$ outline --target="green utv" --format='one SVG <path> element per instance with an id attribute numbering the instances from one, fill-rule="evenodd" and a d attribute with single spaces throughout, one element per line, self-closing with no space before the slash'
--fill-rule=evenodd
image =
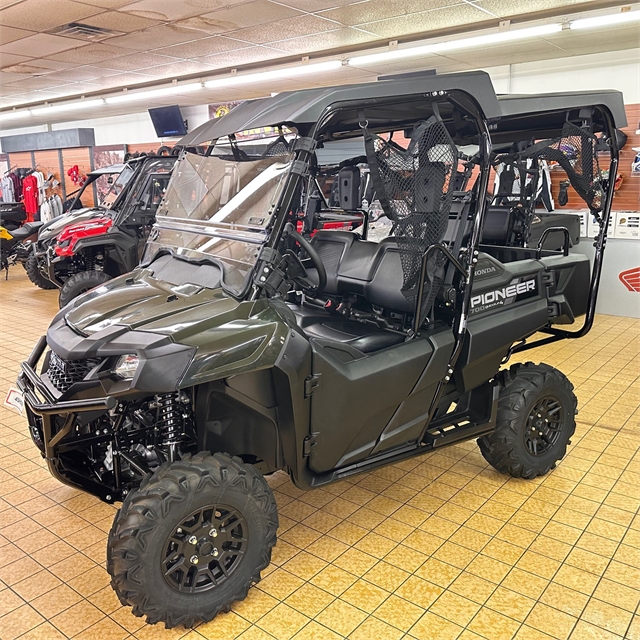
<path id="1" fill-rule="evenodd" d="M 529 479 L 549 472 L 564 455 L 575 427 L 576 399 L 568 378 L 549 365 L 528 363 L 500 370 L 514 352 L 586 334 L 592 325 L 613 192 L 598 168 L 598 151 L 606 149 L 610 158 L 609 175 L 615 176 L 618 158 L 617 128 L 626 124 L 621 93 L 611 91 L 525 96 L 497 96 L 487 73 L 474 73 L 389 79 L 373 83 L 291 92 L 242 104 L 221 119 L 205 123 L 180 142 L 187 146 L 210 142 L 206 155 L 183 153 L 176 166 L 139 267 L 78 298 L 59 312 L 23 367 L 19 380 L 32 437 L 57 479 L 109 502 L 122 502 L 109 536 L 107 565 L 120 600 L 149 622 L 188 626 L 210 619 L 244 597 L 269 563 L 278 524 L 276 504 L 264 476 L 283 469 L 302 490 L 317 487 L 467 439 L 477 438 L 483 456 L 500 472 Z M 488 190 L 490 168 L 500 154 L 521 160 L 558 162 L 601 224 L 593 268 L 585 255 L 569 254 L 569 235 L 565 227 L 550 228 L 534 247 L 482 243 L 483 229 L 493 210 Z M 376 242 L 368 239 L 368 205 L 375 201 L 390 221 L 390 234 Z M 329 207 L 326 195 L 335 179 L 340 207 Z M 248 130 L 275 131 L 272 138 L 251 139 Z M 585 315 L 579 330 L 562 328 Z M 468 180 L 457 179 L 464 166 L 473 169 Z M 351 230 L 334 228 L 341 218 Z"/>

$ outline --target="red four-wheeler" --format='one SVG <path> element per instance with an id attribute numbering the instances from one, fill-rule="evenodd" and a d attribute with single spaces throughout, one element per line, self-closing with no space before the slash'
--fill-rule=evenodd
<path id="1" fill-rule="evenodd" d="M 63 307 L 80 294 L 104 283 L 112 278 L 132 270 L 139 262 L 147 238 L 155 219 L 155 214 L 166 189 L 177 156 L 142 155 L 131 159 L 123 166 L 110 167 L 90 173 L 84 190 L 95 180 L 108 175 L 112 180 L 111 188 L 99 206 L 75 210 L 44 225 L 40 230 L 34 252 L 27 265 L 27 271 L 31 280 L 43 288 L 60 287 L 59 304 Z"/>

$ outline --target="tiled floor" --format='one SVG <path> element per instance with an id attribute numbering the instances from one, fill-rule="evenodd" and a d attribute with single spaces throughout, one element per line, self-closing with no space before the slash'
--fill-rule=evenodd
<path id="1" fill-rule="evenodd" d="M 567 458 L 547 477 L 533 481 L 511 480 L 488 467 L 472 441 L 308 493 L 297 490 L 283 473 L 270 478 L 280 509 L 279 541 L 263 579 L 233 611 L 195 630 L 151 628 L 119 605 L 104 569 L 106 537 L 114 509 L 52 480 L 29 438 L 24 419 L 6 408 L 0 408 L 0 639 L 84 638 L 94 640 L 203 638 L 256 640 L 264 638 L 387 640 L 401 637 L 440 640 L 483 638 L 493 640 L 553 638 L 579 640 L 640 639 L 640 617 L 636 616 L 640 595 L 640 425 L 640 321 L 601 315 L 587 339 L 550 346 L 528 354 L 528 358 L 557 365 L 575 383 L 580 402 L 579 425 Z M 56 310 L 56 293 L 36 290 L 17 266 L 7 282 L 0 282 L 0 327 L 2 338 L 0 389 L 3 398 L 19 367 Z"/>

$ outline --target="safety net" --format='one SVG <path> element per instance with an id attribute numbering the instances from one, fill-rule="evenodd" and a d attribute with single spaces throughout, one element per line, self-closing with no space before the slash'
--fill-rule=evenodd
<path id="1" fill-rule="evenodd" d="M 367 158 L 377 198 L 388 218 L 392 220 L 403 270 L 403 281 L 402 292 L 415 305 L 418 294 L 423 256 L 428 247 L 443 240 L 447 227 L 454 190 L 454 182 L 458 161 L 458 151 L 444 124 L 437 114 L 427 120 L 416 124 L 411 134 L 407 148 L 403 148 L 390 138 L 386 139 L 371 132 L 363 125 Z M 418 312 L 422 321 L 428 315 L 444 277 L 444 257 L 439 253 L 435 253 L 428 263 L 421 308 Z"/>
<path id="2" fill-rule="evenodd" d="M 594 213 L 602 212 L 604 190 L 597 155 L 597 145 L 598 139 L 590 132 L 567 121 L 564 126 L 560 137 L 533 146 L 526 154 L 530 157 L 547 160 L 549 162 L 557 162 L 566 173 L 571 185 Z"/>

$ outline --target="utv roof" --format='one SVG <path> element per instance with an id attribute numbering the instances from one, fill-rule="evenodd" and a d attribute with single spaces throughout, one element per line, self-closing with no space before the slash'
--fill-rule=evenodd
<path id="1" fill-rule="evenodd" d="M 460 90 L 468 93 L 478 102 L 486 118 L 496 124 L 492 129 L 502 141 L 516 140 L 521 131 L 526 139 L 534 132 L 544 136 L 557 134 L 562 128 L 567 111 L 602 105 L 612 113 L 617 128 L 626 126 L 626 117 L 621 93 L 617 91 L 572 92 L 530 95 L 505 95 L 497 96 L 489 75 L 481 71 L 463 73 L 390 78 L 371 83 L 357 84 L 280 93 L 273 97 L 244 102 L 222 118 L 208 121 L 183 138 L 178 144 L 188 146 L 202 144 L 241 131 L 286 124 L 304 127 L 317 122 L 326 108 L 335 103 L 348 103 L 362 100 L 426 94 L 435 92 Z"/>
<path id="2" fill-rule="evenodd" d="M 292 124 L 297 126 L 310 125 L 317 122 L 325 109 L 335 103 L 429 93 L 436 91 L 464 90 L 476 99 L 488 118 L 500 117 L 500 109 L 490 77 L 486 72 L 477 71 L 463 73 L 419 76 L 410 78 L 388 79 L 377 82 L 284 92 L 273 97 L 244 102 L 223 117 L 205 123 L 183 138 L 178 145 L 197 145 L 237 132 L 284 124 Z"/>
<path id="3" fill-rule="evenodd" d="M 568 112 L 595 107 L 605 107 L 611 114 L 617 129 L 627 126 L 627 121 L 622 92 L 612 90 L 599 90 L 601 91 L 573 92 L 523 95 L 511 94 L 498 96 L 502 116 L 499 121 L 492 126 L 492 138 L 494 142 L 508 142 L 530 138 L 554 137 L 562 130 Z M 600 114 L 594 113 L 594 132 L 603 130 L 605 124 Z"/>
<path id="4" fill-rule="evenodd" d="M 115 164 L 100 168 L 95 169 L 88 173 L 88 176 L 100 176 L 112 174 L 118 174 L 122 172 L 126 164 Z"/>

